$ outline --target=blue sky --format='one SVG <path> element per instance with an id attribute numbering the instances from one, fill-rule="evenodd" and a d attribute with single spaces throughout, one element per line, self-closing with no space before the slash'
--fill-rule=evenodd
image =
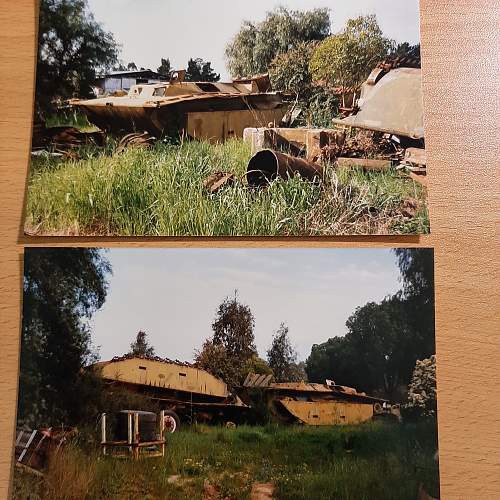
<path id="1" fill-rule="evenodd" d="M 419 15 L 418 0 L 218 0 L 214 3 L 203 0 L 88 0 L 90 8 L 98 21 L 115 34 L 117 41 L 122 44 L 122 59 L 126 62 L 134 61 L 138 66 L 155 69 L 159 66 L 161 57 L 169 57 L 177 70 L 185 67 L 189 58 L 199 57 L 210 61 L 225 81 L 228 77 L 223 56 L 225 46 L 238 30 L 243 20 L 259 21 L 264 19 L 266 12 L 278 6 L 301 10 L 325 7 L 331 8 L 332 32 L 340 31 L 347 19 L 363 14 L 376 14 L 380 26 L 387 37 L 403 42 L 419 43 Z"/>
<path id="2" fill-rule="evenodd" d="M 306 359 L 313 343 L 322 343 L 331 337 L 345 334 L 345 322 L 355 308 L 369 301 L 378 301 L 400 289 L 399 274 L 394 254 L 389 249 L 148 249 L 112 249 L 106 253 L 114 269 L 106 302 L 101 310 L 96 313 L 91 322 L 93 344 L 100 347 L 101 360 L 126 353 L 138 330 L 145 330 L 158 355 L 181 360 L 191 360 L 194 352 L 211 333 L 211 326 L 217 307 L 226 296 L 232 296 L 237 288 L 240 301 L 249 305 L 255 317 L 256 344 L 260 354 L 264 356 L 275 330 L 285 321 L 289 327 L 291 340 L 301 359 Z"/>

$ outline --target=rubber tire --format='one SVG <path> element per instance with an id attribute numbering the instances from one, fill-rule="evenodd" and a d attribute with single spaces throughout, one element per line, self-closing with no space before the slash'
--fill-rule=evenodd
<path id="1" fill-rule="evenodd" d="M 179 431 L 180 427 L 180 419 L 179 417 L 174 411 L 170 410 L 165 410 L 164 413 L 164 417 L 168 416 L 172 417 L 175 421 L 176 426 L 174 430 L 170 431 L 166 428 L 165 427 L 165 432 L 170 433 L 174 433 Z"/>

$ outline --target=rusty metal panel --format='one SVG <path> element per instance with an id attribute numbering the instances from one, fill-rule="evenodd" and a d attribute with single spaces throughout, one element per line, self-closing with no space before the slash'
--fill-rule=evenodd
<path id="1" fill-rule="evenodd" d="M 229 394 L 228 387 L 224 382 L 205 371 L 188 365 L 173 362 L 159 361 L 145 358 L 131 357 L 96 364 L 100 371 L 101 377 L 107 380 L 131 384 L 143 385 L 166 389 L 188 392 L 226 398 Z"/>
<path id="2" fill-rule="evenodd" d="M 344 119 L 334 119 L 334 123 L 404 136 L 421 140 L 424 136 L 421 70 L 417 68 L 398 68 L 388 72 L 374 85 L 363 84 L 362 96 L 358 102 L 359 112 Z"/>
<path id="3" fill-rule="evenodd" d="M 277 390 L 290 390 L 310 392 L 321 392 L 330 393 L 334 391 L 324 384 L 313 383 L 299 382 L 286 382 L 284 383 L 275 383 L 271 384 L 270 388 Z"/>
<path id="4" fill-rule="evenodd" d="M 283 102 L 281 94 L 259 90 L 259 85 L 264 88 L 260 79 L 252 79 L 247 83 L 172 82 L 157 84 L 140 84 L 133 86 L 126 96 L 111 96 L 86 100 L 72 99 L 70 104 L 82 110 L 90 122 L 105 130 L 114 132 L 133 131 L 147 131 L 156 136 L 179 133 L 183 130 L 189 113 L 215 112 L 220 115 L 212 117 L 204 116 L 201 122 L 189 123 L 191 132 L 196 132 L 201 139 L 224 140 L 233 136 L 242 137 L 244 128 L 251 126 L 266 126 L 280 122 L 286 112 L 287 104 Z M 231 113 L 224 116 L 223 112 Z"/>
<path id="5" fill-rule="evenodd" d="M 217 142 L 226 140 L 235 137 L 242 138 L 245 129 L 251 127 L 259 127 L 266 126 L 270 123 L 279 123 L 286 112 L 285 108 L 277 108 L 279 109 L 259 110 L 251 109 L 231 111 L 219 111 L 191 112 L 187 114 L 187 133 L 190 137 L 211 142 Z"/>
<path id="6" fill-rule="evenodd" d="M 243 387 L 259 387 L 261 388 L 269 386 L 271 381 L 273 377 L 272 375 L 261 375 L 253 373 L 248 373 L 248 374 L 243 384 Z"/>
<path id="7" fill-rule="evenodd" d="M 283 399 L 278 401 L 285 409 L 302 423 L 315 426 L 334 425 L 357 424 L 369 420 L 373 417 L 373 404 L 368 404 L 336 401 L 322 400 L 314 402 L 300 401 L 289 399 Z"/>
<path id="8" fill-rule="evenodd" d="M 312 181 L 319 180 L 323 177 L 323 169 L 321 165 L 297 157 L 266 149 L 255 154 L 250 160 L 247 167 L 247 181 L 249 186 L 263 186 L 279 177 L 287 179 L 297 174 L 304 178 Z"/>

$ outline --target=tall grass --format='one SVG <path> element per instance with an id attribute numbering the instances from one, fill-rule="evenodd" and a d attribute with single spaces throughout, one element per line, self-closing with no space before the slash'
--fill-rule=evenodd
<path id="1" fill-rule="evenodd" d="M 120 154 L 113 154 L 113 143 L 104 152 L 87 148 L 80 150 L 80 160 L 64 160 L 47 157 L 32 159 L 28 190 L 26 232 L 39 234 L 204 236 L 315 235 L 348 234 L 400 234 L 429 231 L 424 191 L 410 179 L 401 178 L 396 172 L 366 173 L 355 169 L 329 170 L 326 181 L 319 186 L 298 178 L 274 181 L 267 189 L 250 190 L 241 182 L 210 195 L 203 186 L 203 180 L 214 171 L 230 171 L 243 180 L 250 155 L 249 147 L 240 140 L 232 140 L 218 145 L 192 141 L 179 144 L 158 143 L 150 149 L 130 149 Z M 399 209 L 408 197 L 420 199 L 420 208 L 414 217 L 405 217 Z"/>
<path id="2" fill-rule="evenodd" d="M 73 490 L 85 493 L 78 498 L 98 499 L 157 499 L 202 498 L 204 485 L 208 480 L 220 493 L 220 498 L 249 499 L 252 485 L 258 482 L 271 482 L 275 487 L 275 496 L 279 499 L 406 500 L 414 500 L 420 483 L 435 496 L 439 494 L 438 467 L 432 456 L 435 452 L 436 430 L 435 423 L 405 424 L 368 423 L 356 426 L 312 428 L 269 425 L 262 427 L 241 427 L 234 429 L 200 426 L 184 430 L 168 437 L 166 458 L 146 459 L 137 462 L 110 458 L 105 459 L 97 454 L 85 455 L 71 450 L 69 458 L 53 464 L 46 481 L 46 488 L 38 486 L 41 498 L 77 498 L 69 493 Z M 15 483 L 19 492 L 23 478 L 17 475 Z M 57 478 L 58 491 L 54 497 L 52 486 Z M 74 476 L 79 469 L 82 477 Z"/>
<path id="3" fill-rule="evenodd" d="M 86 115 L 74 109 L 68 109 L 46 117 L 45 124 L 48 127 L 56 127 L 60 126 L 69 127 L 75 127 L 85 132 L 98 130 L 98 128 L 89 122 Z"/>

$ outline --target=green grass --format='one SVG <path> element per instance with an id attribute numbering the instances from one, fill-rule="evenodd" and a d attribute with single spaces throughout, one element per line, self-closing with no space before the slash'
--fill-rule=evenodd
<path id="1" fill-rule="evenodd" d="M 398 234 L 425 233 L 430 231 L 423 188 L 410 179 L 401 177 L 396 171 L 366 173 L 358 169 L 335 170 L 329 166 L 326 180 L 319 186 L 298 178 L 278 180 L 265 189 L 250 190 L 241 182 L 210 195 L 203 187 L 203 180 L 214 171 L 232 171 L 243 181 L 250 154 L 249 147 L 240 140 L 231 140 L 224 144 L 212 145 L 205 142 L 187 141 L 181 144 L 158 143 L 150 149 L 131 148 L 120 154 L 114 154 L 114 144 L 111 140 L 103 151 L 88 146 L 78 151 L 80 159 L 34 158 L 31 163 L 28 191 L 26 229 L 29 234 L 89 235 L 244 236 L 284 236 L 352 234 Z M 420 204 L 416 213 L 410 216 L 402 215 L 401 208 L 408 197 L 419 200 Z"/>
<path id="2" fill-rule="evenodd" d="M 61 126 L 68 127 L 75 127 L 79 129 L 83 132 L 90 132 L 99 130 L 96 126 L 90 123 L 87 119 L 86 115 L 79 112 L 75 110 L 67 110 L 67 111 L 52 115 L 48 116 L 45 120 L 45 125 L 48 127 L 57 127 Z"/>
<path id="3" fill-rule="evenodd" d="M 357 426 L 312 428 L 308 427 L 288 427 L 271 425 L 263 427 L 242 427 L 230 429 L 203 426 L 184 430 L 168 437 L 166 457 L 146 459 L 138 462 L 102 457 L 96 454 L 89 457 L 76 448 L 65 449 L 65 458 L 57 460 L 46 476 L 45 484 L 16 471 L 14 499 L 21 498 L 22 488 L 39 491 L 41 498 L 73 498 L 188 499 L 201 498 L 205 480 L 220 490 L 221 498 L 248 499 L 252 485 L 257 482 L 271 482 L 275 487 L 275 499 L 395 500 L 415 500 L 419 484 L 423 484 L 429 493 L 438 496 L 439 491 L 438 468 L 433 456 L 435 449 L 435 424 L 404 424 L 370 423 Z M 344 444 L 348 436 L 353 444 L 351 452 L 346 451 Z M 65 496 L 70 491 L 79 492 L 79 496 Z M 170 478 L 179 475 L 174 484 Z"/>

